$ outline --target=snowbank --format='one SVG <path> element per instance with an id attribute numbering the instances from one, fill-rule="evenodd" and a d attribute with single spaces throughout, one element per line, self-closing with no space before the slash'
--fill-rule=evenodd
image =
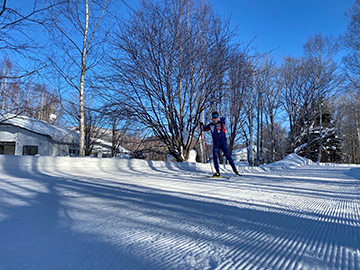
<path id="1" fill-rule="evenodd" d="M 291 167 L 310 166 L 315 165 L 317 164 L 310 160 L 293 153 L 288 155 L 284 158 L 285 159 L 269 164 L 265 166 L 267 167 Z"/>

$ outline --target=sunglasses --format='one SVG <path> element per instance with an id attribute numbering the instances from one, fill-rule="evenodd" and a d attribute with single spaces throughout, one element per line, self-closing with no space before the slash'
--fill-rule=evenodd
<path id="1" fill-rule="evenodd" d="M 218 115 L 212 115 L 213 120 L 214 119 L 218 118 Z"/>

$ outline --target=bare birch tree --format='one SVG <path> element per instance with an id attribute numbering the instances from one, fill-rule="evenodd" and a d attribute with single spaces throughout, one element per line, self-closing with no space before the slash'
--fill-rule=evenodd
<path id="1" fill-rule="evenodd" d="M 290 131 L 289 132 L 289 145 L 290 147 L 289 152 L 293 154 L 299 145 L 297 145 L 299 136 L 308 132 L 308 127 L 311 126 L 311 122 L 314 103 L 314 89 L 309 62 L 304 58 L 285 57 L 280 68 L 280 75 L 278 81 L 282 94 L 282 104 L 287 114 L 288 118 Z"/>
<path id="2" fill-rule="evenodd" d="M 273 58 L 269 55 L 265 55 L 263 60 L 260 63 L 260 72 L 259 76 L 261 77 L 260 82 L 258 86 L 261 88 L 259 96 L 261 97 L 264 118 L 266 119 L 261 122 L 266 122 L 265 129 L 266 134 L 268 134 L 267 139 L 266 146 L 269 154 L 265 156 L 267 157 L 265 162 L 272 162 L 276 161 L 276 151 L 281 148 L 280 141 L 279 142 L 278 137 L 279 124 L 277 120 L 279 111 L 281 105 L 280 100 L 280 88 L 277 83 L 278 75 L 278 69 L 275 63 Z M 262 135 L 261 136 L 261 141 L 263 141 L 263 132 L 258 132 L 258 136 Z M 262 150 L 259 150 L 259 154 L 263 152 Z M 261 156 L 262 160 L 265 157 Z M 259 149 L 260 145 L 258 145 L 258 148 Z"/>
<path id="3" fill-rule="evenodd" d="M 227 83 L 226 88 L 224 93 L 225 95 L 222 100 L 221 109 L 222 113 L 227 116 L 228 136 L 230 154 L 232 154 L 236 145 L 243 142 L 249 143 L 249 130 L 247 129 L 249 121 L 248 115 L 251 114 L 253 108 L 251 99 L 253 91 L 253 74 L 254 72 L 253 63 L 255 56 L 250 54 L 248 50 L 249 45 L 242 48 L 238 47 L 232 49 L 231 64 L 226 76 Z"/>
<path id="4" fill-rule="evenodd" d="M 9 101 L 12 97 L 10 90 L 11 84 L 14 83 L 14 79 L 10 78 L 12 77 L 16 77 L 14 74 L 14 67 L 12 62 L 9 58 L 5 57 L 3 61 L 0 62 L 1 75 L 0 76 L 0 94 L 1 114 L 9 113 L 13 113 L 13 111 L 9 110 L 5 110 L 5 104 L 10 103 Z"/>
<path id="5" fill-rule="evenodd" d="M 263 140 L 262 136 L 263 132 L 264 112 L 268 112 L 265 110 L 266 102 L 270 102 L 270 99 L 266 98 L 272 96 L 269 94 L 277 94 L 274 90 L 274 81 L 275 77 L 274 72 L 274 61 L 269 54 L 264 54 L 259 60 L 256 66 L 255 76 L 254 81 L 254 99 L 256 104 L 255 108 L 256 114 L 256 166 L 260 165 L 263 161 Z"/>
<path id="6" fill-rule="evenodd" d="M 87 78 L 91 69 L 95 67 L 103 57 L 102 51 L 107 37 L 107 32 L 100 27 L 106 11 L 109 6 L 109 0 L 84 0 L 78 1 L 72 0 L 61 3 L 55 6 L 56 0 L 45 0 L 51 20 L 47 27 L 54 41 L 53 45 L 56 49 L 49 60 L 56 71 L 66 82 L 70 88 L 78 93 L 78 102 L 76 102 L 79 112 L 80 146 L 79 156 L 84 156 L 85 126 L 85 115 L 84 102 Z"/>

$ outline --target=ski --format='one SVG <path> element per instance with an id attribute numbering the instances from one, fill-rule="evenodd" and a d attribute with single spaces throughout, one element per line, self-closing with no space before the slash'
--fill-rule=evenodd
<path id="1" fill-rule="evenodd" d="M 242 177 L 242 175 L 241 174 L 237 174 L 225 173 L 225 174 L 218 176 L 209 175 L 201 174 L 194 174 L 190 176 L 191 178 L 200 179 L 212 179 L 217 180 L 215 179 L 224 180 L 228 180 L 234 178 Z"/>
<path id="2" fill-rule="evenodd" d="M 195 175 L 191 176 L 191 178 L 200 179 L 205 179 L 222 180 L 229 180 L 233 178 L 237 178 L 242 176 L 241 175 L 237 175 L 233 174 L 235 175 L 224 175 L 226 176 L 221 175 L 220 177 L 214 177 L 211 175 Z"/>

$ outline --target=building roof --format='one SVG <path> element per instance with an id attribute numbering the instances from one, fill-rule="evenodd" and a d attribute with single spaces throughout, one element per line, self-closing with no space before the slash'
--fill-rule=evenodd
<path id="1" fill-rule="evenodd" d="M 65 143 L 72 143 L 79 144 L 79 140 L 80 136 L 79 134 L 66 128 L 64 128 L 50 124 L 44 121 L 32 118 L 26 116 L 9 114 L 3 114 L 5 115 L 0 114 L 0 125 L 3 124 L 10 125 L 25 129 L 29 131 L 43 135 L 48 136 L 55 141 Z"/>

